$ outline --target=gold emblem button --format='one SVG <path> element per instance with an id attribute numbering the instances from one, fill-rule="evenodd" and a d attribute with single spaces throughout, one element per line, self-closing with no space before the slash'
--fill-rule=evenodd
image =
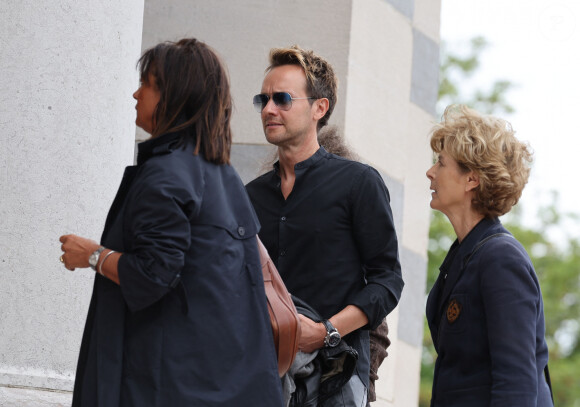
<path id="1" fill-rule="evenodd" d="M 462 308 L 462 306 L 456 299 L 452 299 L 454 300 L 451 300 L 448 306 L 446 314 L 447 316 L 448 322 L 451 324 L 455 322 L 459 316 L 461 312 Z"/>

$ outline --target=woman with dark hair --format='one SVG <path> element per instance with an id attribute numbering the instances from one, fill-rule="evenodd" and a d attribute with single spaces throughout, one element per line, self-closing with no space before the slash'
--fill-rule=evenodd
<path id="1" fill-rule="evenodd" d="M 451 106 L 445 112 L 442 122 L 433 129 L 430 145 L 438 160 L 427 172 L 432 192 L 431 207 L 447 216 L 457 236 L 440 268 L 440 273 L 428 297 L 426 311 L 433 342 L 438 355 L 435 366 L 431 406 L 483 407 L 496 406 L 547 407 L 552 405 L 547 367 L 548 357 L 541 289 L 531 260 L 522 246 L 502 225 L 498 217 L 510 211 L 520 198 L 530 172 L 531 153 L 527 145 L 517 140 L 509 122 L 490 116 L 483 116 L 464 106 Z"/>
<path id="2" fill-rule="evenodd" d="M 63 254 L 60 259 L 68 269 L 91 267 L 96 271 L 93 293 L 81 346 L 73 397 L 73 406 L 159 406 L 282 406 L 281 389 L 256 240 L 259 224 L 241 181 L 229 162 L 231 139 L 230 121 L 232 108 L 228 79 L 222 63 L 208 46 L 194 39 L 184 39 L 176 43 L 162 43 L 146 51 L 139 61 L 141 84 L 135 94 L 137 115 L 136 124 L 151 134 L 152 138 L 139 144 L 137 165 L 128 167 L 106 221 L 100 244 L 75 235 L 61 236 Z"/>

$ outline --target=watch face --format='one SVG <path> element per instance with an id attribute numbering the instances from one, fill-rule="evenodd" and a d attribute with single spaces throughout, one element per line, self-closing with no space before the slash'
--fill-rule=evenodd
<path id="1" fill-rule="evenodd" d="M 98 249 L 90 255 L 88 261 L 90 266 L 92 267 L 96 267 L 99 257 L 101 253 L 104 249 L 104 247 L 101 247 Z"/>
<path id="2" fill-rule="evenodd" d="M 330 347 L 334 347 L 338 345 L 340 343 L 341 339 L 340 334 L 337 332 L 331 332 L 328 337 L 328 346 Z"/>
<path id="3" fill-rule="evenodd" d="M 98 258 L 96 253 L 92 253 L 89 258 L 89 263 L 91 266 L 95 266 L 97 262 Z"/>

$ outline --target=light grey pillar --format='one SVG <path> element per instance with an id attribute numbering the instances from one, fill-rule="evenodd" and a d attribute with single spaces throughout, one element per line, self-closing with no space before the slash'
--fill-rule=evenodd
<path id="1" fill-rule="evenodd" d="M 139 82 L 135 67 L 141 48 L 143 0 L 84 2 L 69 0 L 36 1 L 26 0 L 3 0 L 0 4 L 0 182 L 1 190 L 0 213 L 0 405 L 5 406 L 52 406 L 69 405 L 79 347 L 94 276 L 90 268 L 69 272 L 59 263 L 61 234 L 74 233 L 99 240 L 107 212 L 126 165 L 132 165 L 135 133 L 133 92 Z"/>

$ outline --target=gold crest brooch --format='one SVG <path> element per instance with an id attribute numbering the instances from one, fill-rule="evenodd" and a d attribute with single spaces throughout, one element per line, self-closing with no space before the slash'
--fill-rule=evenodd
<path id="1" fill-rule="evenodd" d="M 459 316 L 461 312 L 462 308 L 462 306 L 456 299 L 452 299 L 449 304 L 446 313 L 448 321 L 451 324 L 455 322 Z"/>

